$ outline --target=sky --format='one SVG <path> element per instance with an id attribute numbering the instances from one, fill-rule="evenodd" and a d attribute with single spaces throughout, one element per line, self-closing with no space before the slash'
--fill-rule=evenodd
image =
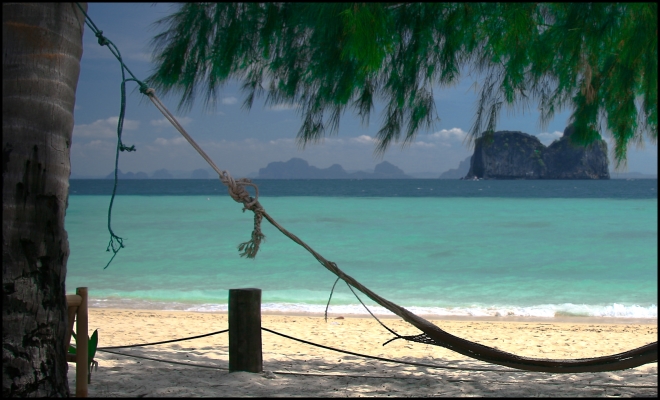
<path id="1" fill-rule="evenodd" d="M 381 156 L 375 155 L 375 136 L 383 120 L 378 102 L 367 126 L 350 109 L 342 116 L 338 133 L 325 138 L 321 143 L 309 143 L 302 150 L 295 139 L 302 122 L 296 107 L 289 105 L 264 106 L 263 98 L 256 101 L 250 111 L 240 107 L 245 97 L 238 82 L 230 82 L 220 91 L 215 109 L 205 108 L 202 95 L 197 98 L 192 109 L 186 113 L 176 110 L 180 99 L 177 94 L 158 95 L 166 106 L 221 170 L 227 170 L 233 177 L 238 178 L 255 174 L 269 163 L 298 157 L 319 168 L 326 168 L 337 163 L 349 172 L 358 170 L 371 171 L 379 162 L 388 161 L 411 175 L 421 177 L 435 177 L 452 168 L 471 155 L 472 151 L 465 139 L 474 121 L 476 105 L 475 79 L 465 76 L 455 87 L 433 90 L 439 119 L 431 130 L 419 132 L 413 142 L 405 147 L 396 142 Z M 117 125 L 121 101 L 121 71 L 119 63 L 106 46 L 100 46 L 91 30 L 86 25 L 83 40 L 83 54 L 74 110 L 75 122 L 71 152 L 72 178 L 92 178 L 105 177 L 113 171 L 117 144 Z M 123 172 L 145 172 L 150 175 L 156 170 L 187 171 L 203 168 L 212 171 L 206 162 L 138 89 L 134 82 L 128 82 L 126 108 L 122 140 L 125 145 L 135 145 L 136 151 L 119 153 L 119 169 Z M 145 80 L 156 66 L 151 61 L 151 40 L 160 30 L 152 23 L 172 13 L 176 6 L 163 3 L 89 3 L 88 14 L 102 34 L 117 46 L 125 63 L 138 79 Z M 536 110 L 502 110 L 496 130 L 520 131 L 537 136 L 546 146 L 561 136 L 571 114 L 568 110 L 559 114 L 542 129 Z M 628 153 L 628 172 L 657 174 L 657 145 L 646 142 L 643 149 L 632 146 Z"/>

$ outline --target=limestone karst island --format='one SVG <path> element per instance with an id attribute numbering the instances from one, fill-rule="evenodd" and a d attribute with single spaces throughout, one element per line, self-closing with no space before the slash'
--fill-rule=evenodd
<path id="1" fill-rule="evenodd" d="M 543 145 L 537 137 L 519 131 L 499 131 L 494 133 L 490 139 L 483 137 L 476 140 L 474 153 L 471 158 L 469 171 L 463 179 L 610 179 L 608 164 L 607 145 L 604 140 L 598 140 L 586 147 L 572 143 L 570 138 L 575 129 L 570 126 L 565 129 L 562 137 L 548 146 Z"/>

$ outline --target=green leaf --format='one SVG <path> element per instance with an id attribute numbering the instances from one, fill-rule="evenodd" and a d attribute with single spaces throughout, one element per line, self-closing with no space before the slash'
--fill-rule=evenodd
<path id="1" fill-rule="evenodd" d="M 92 335 L 88 342 L 88 361 L 90 365 L 94 358 L 98 345 L 98 329 L 96 329 Z M 76 355 L 76 346 L 70 345 L 67 353 Z M 73 332 L 72 335 L 76 340 L 77 338 L 75 332 Z"/>
<path id="2" fill-rule="evenodd" d="M 88 343 L 88 360 L 90 364 L 93 360 L 97 349 L 98 343 L 98 329 L 96 329 L 92 335 Z"/>

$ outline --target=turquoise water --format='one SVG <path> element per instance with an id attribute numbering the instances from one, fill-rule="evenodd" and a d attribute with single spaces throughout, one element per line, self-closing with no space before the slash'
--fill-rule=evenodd
<path id="1" fill-rule="evenodd" d="M 380 295 L 419 314 L 488 316 L 503 315 L 547 317 L 570 315 L 605 317 L 657 318 L 657 199 L 561 198 L 504 198 L 261 196 L 261 204 L 282 225 L 344 271 Z M 250 239 L 253 221 L 251 212 L 241 213 L 241 206 L 226 196 L 116 196 L 112 224 L 114 232 L 124 239 L 124 246 L 107 269 L 103 269 L 112 254 L 105 251 L 108 243 L 107 216 L 109 196 L 71 195 L 66 220 L 71 252 L 68 262 L 67 291 L 72 292 L 79 286 L 89 286 L 92 307 L 107 307 L 226 311 L 229 288 L 261 287 L 264 310 L 323 312 L 335 277 L 302 248 L 288 239 L 264 220 L 263 231 L 267 237 L 254 261 L 239 257 L 237 245 Z M 366 314 L 345 284 L 338 284 L 332 299 L 331 312 Z M 388 314 L 386 310 L 373 306 L 375 313 Z M 362 296 L 370 308 L 374 303 Z"/>

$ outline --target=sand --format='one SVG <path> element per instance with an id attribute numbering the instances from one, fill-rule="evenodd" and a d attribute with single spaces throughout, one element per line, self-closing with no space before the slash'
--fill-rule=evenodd
<path id="1" fill-rule="evenodd" d="M 393 336 L 372 319 L 331 315 L 326 323 L 322 316 L 298 315 L 262 315 L 262 326 L 301 339 L 353 352 L 392 359 L 456 367 L 496 370 L 485 371 L 438 369 L 372 360 L 314 347 L 263 331 L 263 373 L 228 372 L 228 333 L 180 342 L 112 351 L 145 357 L 215 367 L 202 368 L 135 358 L 97 351 L 98 370 L 93 371 L 89 391 L 89 397 L 336 397 L 384 396 L 407 397 L 439 396 L 444 397 L 468 396 L 545 397 L 610 397 L 657 396 L 657 363 L 617 372 L 574 374 L 557 374 L 522 372 L 474 360 L 440 347 L 398 340 L 382 347 Z M 657 321 L 622 321 L 567 318 L 563 320 L 442 320 L 433 322 L 452 334 L 519 355 L 543 358 L 582 358 L 614 354 L 657 341 Z M 89 329 L 99 329 L 99 347 L 139 344 L 193 336 L 227 329 L 227 314 L 219 313 L 105 309 L 93 308 L 89 310 Z M 387 326 L 403 335 L 418 334 L 417 330 L 399 319 L 382 319 Z M 69 362 L 69 380 L 71 391 L 75 394 L 75 364 Z"/>

